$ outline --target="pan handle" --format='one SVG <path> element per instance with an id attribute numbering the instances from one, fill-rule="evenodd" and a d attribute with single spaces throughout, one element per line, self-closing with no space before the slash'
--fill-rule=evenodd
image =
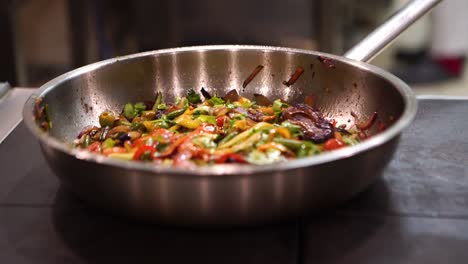
<path id="1" fill-rule="evenodd" d="M 347 52 L 346 52 L 344 56 L 350 59 L 366 62 L 370 61 L 375 57 L 398 36 L 411 25 L 422 16 L 443 0 L 412 0 L 398 11 L 381 25 Z"/>

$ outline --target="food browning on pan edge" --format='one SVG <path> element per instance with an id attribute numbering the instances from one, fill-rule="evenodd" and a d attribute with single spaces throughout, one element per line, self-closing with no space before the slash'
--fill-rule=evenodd
<path id="1" fill-rule="evenodd" d="M 159 92 L 152 104 L 139 102 L 126 104 L 120 113 L 102 112 L 99 117 L 99 126 L 91 126 L 83 129 L 74 142 L 74 146 L 114 158 L 126 160 L 144 161 L 180 167 L 231 163 L 269 164 L 318 154 L 358 143 L 360 139 L 357 131 L 348 131 L 342 128 L 336 128 L 332 121 L 327 120 L 319 110 L 308 104 L 299 104 L 291 105 L 279 99 L 272 101 L 258 93 L 252 100 L 239 95 L 236 90 L 232 90 L 223 97 L 212 95 L 203 88 L 203 97 L 191 88 L 185 96 L 172 102 L 166 102 Z"/>

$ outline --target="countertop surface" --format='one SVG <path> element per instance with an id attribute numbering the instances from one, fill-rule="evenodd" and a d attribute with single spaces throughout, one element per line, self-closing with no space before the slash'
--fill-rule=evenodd
<path id="1" fill-rule="evenodd" d="M 239 228 L 228 230 L 194 230 L 143 223 L 110 215 L 82 202 L 62 188 L 56 178 L 45 163 L 37 143 L 21 123 L 0 145 L 0 263 L 225 263 L 434 263 L 465 263 L 468 258 L 468 136 L 468 100 L 420 100 L 418 114 L 413 124 L 403 133 L 398 150 L 381 179 L 358 197 L 335 209 L 315 213 L 303 218 L 259 227 Z"/>

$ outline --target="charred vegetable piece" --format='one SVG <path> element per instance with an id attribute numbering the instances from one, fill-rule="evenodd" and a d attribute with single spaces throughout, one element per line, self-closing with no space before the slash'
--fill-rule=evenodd
<path id="1" fill-rule="evenodd" d="M 304 70 L 303 68 L 299 66 L 291 77 L 288 81 L 283 82 L 283 84 L 289 87 L 290 86 L 294 84 L 299 78 L 302 74 L 303 74 Z"/>
<path id="2" fill-rule="evenodd" d="M 209 93 L 209 92 L 205 90 L 206 89 L 202 87 L 200 92 L 202 93 L 203 97 L 207 100 L 211 99 L 212 97 Z"/>
<path id="3" fill-rule="evenodd" d="M 231 103 L 239 100 L 240 97 L 236 89 L 233 89 L 231 90 L 225 95 L 224 100 L 227 102 L 231 102 Z"/>
<path id="4" fill-rule="evenodd" d="M 246 87 L 257 75 L 264 67 L 265 66 L 259 65 L 253 70 L 253 71 L 246 79 L 243 83 L 243 88 L 247 88 Z"/>
<path id="5" fill-rule="evenodd" d="M 378 113 L 377 112 L 373 112 L 371 116 L 369 117 L 367 121 L 359 121 L 357 116 L 358 115 L 353 112 L 351 112 L 351 114 L 356 120 L 356 127 L 361 130 L 366 130 L 370 128 L 375 122 L 377 118 Z"/>
<path id="6" fill-rule="evenodd" d="M 264 106 L 268 106 L 272 105 L 272 102 L 266 97 L 260 94 L 254 94 L 254 97 L 257 105 Z"/>
<path id="7" fill-rule="evenodd" d="M 246 161 L 244 157 L 238 154 L 232 153 L 227 153 L 229 154 L 225 154 L 216 160 L 217 165 L 218 164 L 231 163 L 246 163 Z"/>
<path id="8" fill-rule="evenodd" d="M 301 127 L 302 132 L 305 139 L 310 140 L 316 143 L 321 143 L 330 138 L 333 137 L 334 128 L 330 121 L 326 120 L 323 116 L 321 112 L 307 105 L 303 104 L 299 104 L 288 108 L 283 112 L 283 119 L 288 121 L 291 123 Z"/>

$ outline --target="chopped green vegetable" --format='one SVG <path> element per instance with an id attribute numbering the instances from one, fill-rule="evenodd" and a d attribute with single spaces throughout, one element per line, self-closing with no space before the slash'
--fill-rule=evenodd
<path id="1" fill-rule="evenodd" d="M 167 119 L 171 119 L 170 120 L 174 119 L 179 116 L 183 114 L 187 109 L 185 106 L 184 108 L 176 110 L 168 114 L 167 115 Z"/>
<path id="2" fill-rule="evenodd" d="M 142 122 L 135 122 L 137 123 L 133 123 L 130 125 L 130 129 L 133 131 L 139 130 L 140 128 L 144 128 L 144 126 Z"/>
<path id="3" fill-rule="evenodd" d="M 137 115 L 143 111 L 147 110 L 146 109 L 146 105 L 144 103 L 140 102 L 139 102 L 135 104 L 134 107 L 135 110 Z"/>
<path id="4" fill-rule="evenodd" d="M 123 114 L 127 119 L 133 119 L 137 114 L 133 105 L 134 104 L 128 103 L 124 105 Z"/>
<path id="5" fill-rule="evenodd" d="M 280 126 L 285 128 L 288 129 L 291 134 L 292 137 L 299 137 L 303 135 L 302 131 L 300 126 L 293 124 L 292 123 L 288 121 L 283 121 Z"/>
<path id="6" fill-rule="evenodd" d="M 249 149 L 250 149 L 256 145 L 261 139 L 262 141 L 262 135 L 261 131 L 257 131 L 257 132 L 249 136 L 248 138 L 241 142 L 239 142 L 233 146 L 232 147 L 232 151 L 235 152 L 243 151 Z M 241 133 L 239 136 L 242 135 Z M 235 139 L 231 140 L 232 141 Z"/>
<path id="7" fill-rule="evenodd" d="M 301 146 L 297 153 L 296 153 L 298 157 L 303 157 L 310 156 L 318 154 L 322 153 L 321 152 L 318 146 L 314 144 L 311 142 L 305 141 Z"/>
<path id="8" fill-rule="evenodd" d="M 278 137 L 273 139 L 274 142 L 278 143 L 283 145 L 291 150 L 295 151 L 298 157 L 301 157 L 315 155 L 320 153 L 321 152 L 317 145 L 311 142 L 307 141 L 302 141 L 298 140 L 288 139 Z"/>
<path id="9" fill-rule="evenodd" d="M 165 165 L 176 166 L 202 166 L 229 163 L 243 163 L 265 165 L 313 155 L 331 150 L 330 143 L 336 141 L 339 146 L 354 145 L 361 141 L 357 131 L 344 130 L 347 127 L 338 127 L 334 130 L 323 131 L 330 140 L 323 142 L 318 139 L 306 140 L 304 127 L 312 122 L 320 129 L 326 129 L 333 125 L 332 121 L 316 120 L 308 115 L 308 111 L 319 111 L 305 104 L 291 106 L 279 99 L 272 101 L 258 94 L 252 101 L 238 94 L 235 89 L 223 97 L 212 96 L 202 89 L 200 94 L 191 88 L 184 97 L 177 97 L 175 101 L 163 102 L 161 93 L 157 91 L 154 103 L 151 107 L 141 102 L 125 104 L 120 114 L 114 116 L 111 112 L 103 112 L 99 117 L 100 127 L 89 126 L 83 129 L 74 143 L 74 147 L 80 147 L 119 159 L 152 161 L 155 166 Z M 50 120 L 47 104 L 43 108 L 38 100 L 35 111 L 39 113 L 39 125 L 46 130 Z M 301 111 L 307 114 L 300 116 Z M 297 116 L 295 108 L 299 110 Z"/>
<path id="10" fill-rule="evenodd" d="M 272 140 L 275 142 L 281 144 L 290 149 L 294 151 L 295 151 L 299 150 L 302 146 L 303 145 L 303 141 L 298 140 L 288 139 L 280 137 L 277 137 Z"/>
<path id="11" fill-rule="evenodd" d="M 225 104 L 225 101 L 223 99 L 216 96 L 213 96 L 212 98 L 208 100 L 212 105 L 220 105 Z"/>
<path id="12" fill-rule="evenodd" d="M 189 89 L 188 93 L 187 94 L 187 100 L 190 102 L 188 103 L 195 104 L 200 103 L 201 101 L 200 95 L 192 89 Z"/>
<path id="13" fill-rule="evenodd" d="M 117 123 L 117 125 L 131 126 L 132 123 L 131 123 L 127 121 L 119 120 Z"/>
<path id="14" fill-rule="evenodd" d="M 87 134 L 84 138 L 83 143 L 80 145 L 84 148 L 88 147 L 92 142 L 92 140 L 90 136 L 88 135 Z"/>
<path id="15" fill-rule="evenodd" d="M 163 110 L 167 109 L 167 105 L 163 103 L 157 105 L 157 110 Z"/>
<path id="16" fill-rule="evenodd" d="M 113 126 L 115 121 L 115 117 L 112 113 L 108 112 L 103 112 L 99 117 L 99 122 L 101 127 L 109 126 Z"/>
<path id="17" fill-rule="evenodd" d="M 47 104 L 45 104 L 44 107 L 44 111 L 46 120 L 48 124 L 49 129 L 51 129 L 53 127 L 50 115 L 49 109 L 49 105 Z"/>
<path id="18" fill-rule="evenodd" d="M 157 92 L 156 95 L 155 103 L 154 104 L 152 108 L 152 110 L 156 112 L 158 110 L 158 106 L 162 103 L 162 94 L 161 92 Z"/>
<path id="19" fill-rule="evenodd" d="M 209 114 L 210 111 L 210 107 L 208 106 L 200 106 L 196 108 L 193 113 L 194 116 L 205 114 Z"/>
<path id="20" fill-rule="evenodd" d="M 107 149 L 111 148 L 115 146 L 115 140 L 114 140 L 110 138 L 106 139 L 101 145 L 102 149 Z"/>
<path id="21" fill-rule="evenodd" d="M 273 107 L 272 107 L 274 112 L 277 113 L 281 112 L 283 108 L 285 108 L 289 107 L 289 105 L 285 103 L 282 102 L 281 99 L 278 99 L 273 102 Z"/>
<path id="22" fill-rule="evenodd" d="M 255 104 L 256 103 L 252 101 L 248 101 L 243 103 L 242 102 L 241 107 L 247 109 L 252 108 L 256 106 Z"/>
<path id="23" fill-rule="evenodd" d="M 232 119 L 235 120 L 244 120 L 246 119 L 246 115 L 244 114 L 239 114 L 235 115 Z"/>
<path id="24" fill-rule="evenodd" d="M 201 115 L 196 118 L 198 119 L 203 123 L 209 123 L 214 125 L 216 124 L 216 120 L 215 116 L 205 115 Z"/>
<path id="25" fill-rule="evenodd" d="M 123 114 L 126 119 L 131 120 L 145 111 L 146 107 L 147 106 L 143 103 L 140 102 L 133 105 L 131 103 L 127 103 L 124 107 Z"/>
<path id="26" fill-rule="evenodd" d="M 354 145 L 358 144 L 359 142 L 355 136 L 351 135 L 352 136 L 342 135 L 342 141 L 346 144 L 351 146 Z"/>
<path id="27" fill-rule="evenodd" d="M 260 129 L 269 128 L 273 128 L 273 125 L 265 122 L 262 122 L 258 123 L 250 129 L 246 130 L 233 138 L 229 141 L 221 145 L 220 143 L 217 147 L 221 149 L 223 148 L 227 148 L 235 145 L 241 143 L 239 142 L 243 142 L 245 143 L 247 138 Z"/>
<path id="28" fill-rule="evenodd" d="M 147 121 L 143 122 L 143 124 L 146 128 L 148 131 L 158 128 L 166 128 L 164 129 L 170 128 L 173 124 L 174 126 L 175 122 L 171 120 L 168 120 L 166 116 L 164 116 L 160 119 L 159 119 L 151 121 Z"/>

